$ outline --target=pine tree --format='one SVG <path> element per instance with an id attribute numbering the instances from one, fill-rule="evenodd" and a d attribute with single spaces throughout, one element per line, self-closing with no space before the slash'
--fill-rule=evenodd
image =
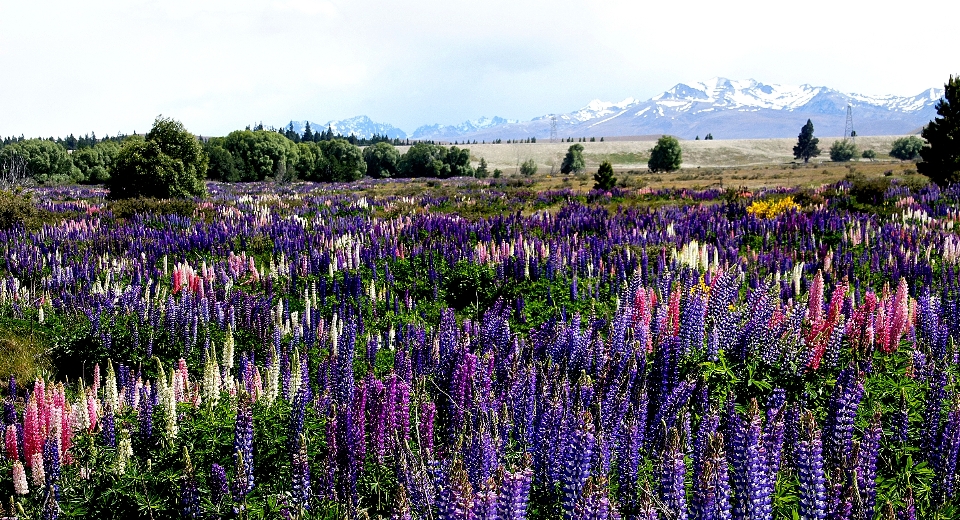
<path id="1" fill-rule="evenodd" d="M 798 138 L 798 143 L 793 149 L 795 159 L 803 159 L 806 164 L 810 158 L 820 155 L 820 151 L 817 146 L 819 139 L 813 136 L 814 132 L 814 126 L 809 118 L 807 122 L 802 128 Z"/>
<path id="2" fill-rule="evenodd" d="M 678 170 L 682 163 L 682 153 L 680 143 L 676 138 L 669 136 L 662 136 L 652 150 L 648 165 L 651 172 L 670 172 Z"/>
<path id="3" fill-rule="evenodd" d="M 921 135 L 928 143 L 919 151 L 922 161 L 917 164 L 918 171 L 929 178 L 940 186 L 945 186 L 952 183 L 960 182 L 960 75 L 955 77 L 951 75 L 945 86 L 943 98 L 936 105 L 938 117 L 924 128 Z"/>
<path id="4" fill-rule="evenodd" d="M 617 180 L 613 175 L 613 171 L 612 164 L 608 161 L 601 162 L 601 164 L 596 174 L 594 174 L 594 179 L 595 183 L 594 188 L 596 190 L 609 191 L 615 186 Z"/>
<path id="5" fill-rule="evenodd" d="M 302 141 L 306 142 L 310 142 L 314 141 L 314 135 L 310 126 L 309 120 L 305 122 L 305 127 L 302 139 Z"/>

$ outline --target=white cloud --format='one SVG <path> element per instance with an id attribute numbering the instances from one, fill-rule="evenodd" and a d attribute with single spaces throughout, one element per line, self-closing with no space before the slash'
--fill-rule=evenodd
<path id="1" fill-rule="evenodd" d="M 871 94 L 914 94 L 945 81 L 960 49 L 948 30 L 937 30 L 936 23 L 891 23 L 903 18 L 950 20 L 960 16 L 960 4 L 921 0 L 910 4 L 910 13 L 886 11 L 881 4 L 808 0 L 802 6 L 765 1 L 658 3 L 489 0 L 482 3 L 441 0 L 374 1 L 368 0 L 112 0 L 96 2 L 38 1 L 0 3 L 0 134 L 59 135 L 96 130 L 99 134 L 146 129 L 158 113 L 180 118 L 192 131 L 215 135 L 261 120 L 270 125 L 303 118 L 322 121 L 362 114 L 412 130 L 418 124 L 458 122 L 483 115 L 527 118 L 549 112 L 574 110 L 592 99 L 647 98 L 679 82 L 713 77 L 752 78 L 768 83 L 809 83 Z"/>

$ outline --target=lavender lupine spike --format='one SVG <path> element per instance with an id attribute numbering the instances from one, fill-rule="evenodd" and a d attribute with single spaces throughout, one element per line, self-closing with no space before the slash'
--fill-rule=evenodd
<path id="1" fill-rule="evenodd" d="M 253 420 L 250 402 L 245 396 L 241 396 L 237 406 L 237 413 L 235 425 L 234 452 L 234 462 L 238 469 L 234 491 L 234 498 L 245 497 L 254 487 L 253 448 Z"/>
<path id="2" fill-rule="evenodd" d="M 619 520 L 620 516 L 615 507 L 611 502 L 606 491 L 607 487 L 606 482 L 601 478 L 596 482 L 592 479 L 588 481 L 585 487 L 583 495 L 577 506 L 574 517 L 578 520 Z"/>
<path id="3" fill-rule="evenodd" d="M 441 476 L 438 483 L 437 503 L 438 515 L 438 520 L 456 520 L 469 519 L 472 513 L 473 501 L 473 492 L 468 479 L 459 462 L 455 461 L 447 471 L 441 471 Z"/>
<path id="4" fill-rule="evenodd" d="M 679 435 L 675 427 L 668 432 L 666 445 L 659 464 L 660 497 L 669 516 L 678 520 L 687 520 L 687 508 L 684 482 L 686 471 L 684 460 L 684 454 L 681 444 Z"/>
<path id="5" fill-rule="evenodd" d="M 707 441 L 699 475 L 694 478 L 694 490 L 691 502 L 691 519 L 696 520 L 730 520 L 732 514 L 730 501 L 731 491 L 729 482 L 728 465 L 723 445 L 723 436 L 719 433 L 711 433 Z"/>
<path id="6" fill-rule="evenodd" d="M 828 403 L 828 414 L 824 429 L 824 450 L 828 468 L 832 469 L 839 468 L 842 462 L 850 451 L 853 437 L 854 421 L 864 390 L 862 375 L 852 366 L 841 371 Z"/>
<path id="7" fill-rule="evenodd" d="M 524 520 L 527 515 L 527 510 L 533 473 L 529 466 L 529 455 L 524 469 L 513 473 L 508 472 L 504 474 L 497 503 L 497 514 L 500 520 Z"/>
<path id="8" fill-rule="evenodd" d="M 311 479 L 309 463 L 306 446 L 306 439 L 301 435 L 297 448 L 293 455 L 293 459 L 291 465 L 291 470 L 293 482 L 293 503 L 304 510 L 310 510 L 311 498 Z"/>
<path id="9" fill-rule="evenodd" d="M 877 410 L 870 423 L 865 430 L 859 447 L 856 465 L 857 490 L 860 496 L 860 500 L 855 510 L 855 519 L 860 520 L 869 520 L 873 519 L 876 500 L 876 467 L 882 433 L 880 410 Z M 956 447 L 953 452 L 953 470 L 956 466 Z M 957 435 L 956 439 L 960 442 L 960 428 L 955 428 Z M 949 480 L 949 484 L 952 485 L 952 476 Z M 956 419 L 960 419 L 959 412 Z M 960 427 L 960 421 L 956 424 Z M 953 476 L 953 471 L 949 474 Z"/>
<path id="10" fill-rule="evenodd" d="M 800 433 L 796 448 L 794 459 L 797 469 L 799 484 L 798 490 L 799 506 L 798 512 L 800 520 L 825 520 L 827 516 L 826 490 L 822 449 L 821 435 L 811 413 L 806 411 L 801 418 Z"/>
<path id="11" fill-rule="evenodd" d="M 565 520 L 573 518 L 574 510 L 582 492 L 585 484 L 591 473 L 591 464 L 593 457 L 593 452 L 596 441 L 593 431 L 593 420 L 590 414 L 586 413 L 580 425 L 571 432 L 569 444 L 565 448 L 563 459 L 563 470 L 561 480 L 562 493 L 561 504 Z"/>
<path id="12" fill-rule="evenodd" d="M 214 506 L 218 509 L 224 505 L 232 501 L 225 469 L 217 463 L 211 465 L 210 485 L 211 499 Z"/>

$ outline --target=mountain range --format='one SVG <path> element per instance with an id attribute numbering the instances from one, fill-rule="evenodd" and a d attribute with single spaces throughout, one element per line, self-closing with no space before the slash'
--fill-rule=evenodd
<path id="1" fill-rule="evenodd" d="M 332 127 L 335 133 L 368 138 L 375 133 L 403 139 L 450 141 L 488 141 L 500 139 L 550 138 L 555 123 L 557 137 L 609 137 L 669 134 L 688 140 L 711 133 L 716 139 L 795 137 L 807 119 L 811 119 L 819 136 L 842 136 L 845 128 L 847 107 L 852 108 L 853 128 L 859 135 L 898 135 L 914 133 L 936 116 L 935 104 L 943 95 L 943 89 L 931 88 L 912 97 L 845 93 L 824 86 L 764 84 L 754 80 L 732 80 L 719 78 L 687 84 L 682 83 L 648 100 L 626 99 L 619 102 L 592 101 L 574 112 L 543 115 L 527 121 L 511 120 L 500 117 L 485 117 L 455 125 L 423 125 L 408 134 L 391 124 L 377 123 L 364 116 L 318 125 L 311 123 L 315 131 Z M 302 131 L 304 122 L 292 122 L 296 130 Z"/>

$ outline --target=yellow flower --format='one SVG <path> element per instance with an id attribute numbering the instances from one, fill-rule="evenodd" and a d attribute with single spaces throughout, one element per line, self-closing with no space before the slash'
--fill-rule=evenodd
<path id="1" fill-rule="evenodd" d="M 794 202 L 790 196 L 775 201 L 759 200 L 753 202 L 747 208 L 747 212 L 758 217 L 766 219 L 773 218 L 781 214 L 795 209 L 799 209 L 799 205 Z"/>

